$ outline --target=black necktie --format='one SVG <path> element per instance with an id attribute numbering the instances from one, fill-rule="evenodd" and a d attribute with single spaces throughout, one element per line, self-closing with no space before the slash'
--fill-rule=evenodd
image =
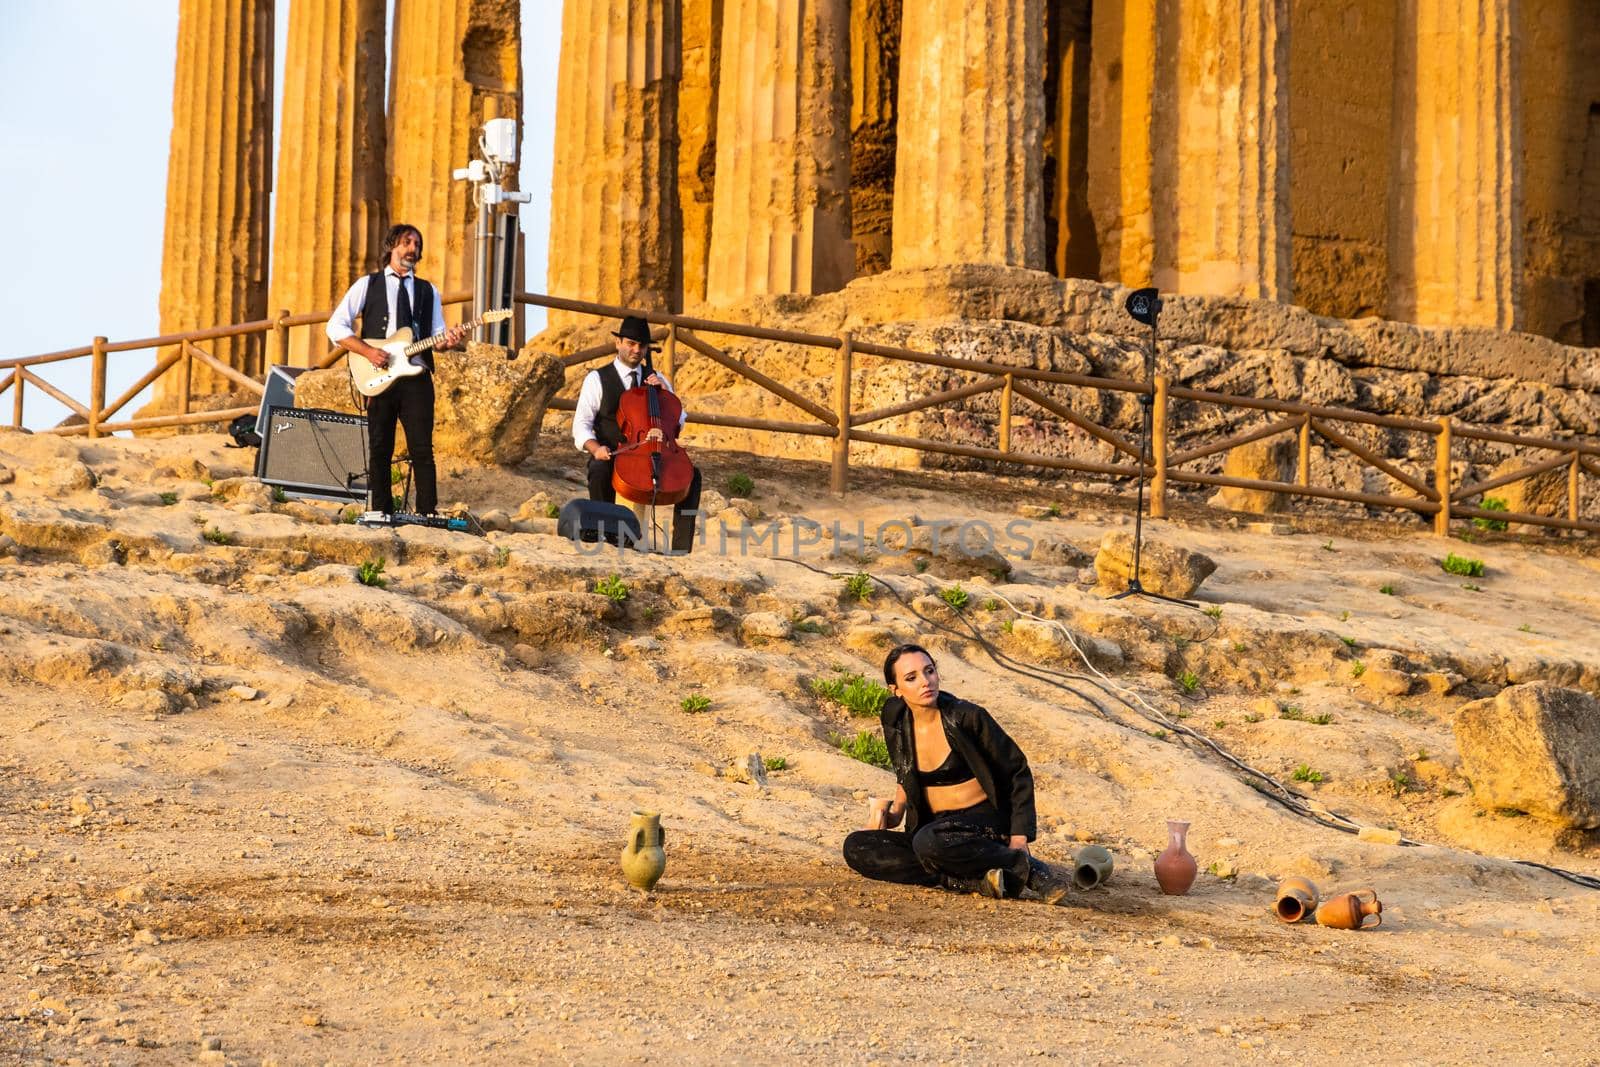
<path id="1" fill-rule="evenodd" d="M 397 277 L 398 289 L 396 297 L 396 317 L 395 330 L 409 328 L 413 325 L 413 319 L 410 299 L 408 295 L 404 277 Z"/>
<path id="2" fill-rule="evenodd" d="M 639 387 L 640 381 L 640 372 L 636 369 L 630 373 L 630 387 L 635 388 Z"/>

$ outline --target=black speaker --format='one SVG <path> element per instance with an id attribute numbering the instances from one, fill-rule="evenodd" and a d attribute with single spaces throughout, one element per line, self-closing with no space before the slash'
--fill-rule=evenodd
<path id="1" fill-rule="evenodd" d="M 580 498 L 569 501 L 561 510 L 558 517 L 558 535 L 564 538 L 589 542 L 604 540 L 613 544 L 633 545 L 642 542 L 642 532 L 637 517 L 631 509 L 619 505 Z"/>
<path id="2" fill-rule="evenodd" d="M 363 416 L 325 410 L 273 406 L 269 409 L 258 455 L 256 476 L 264 483 L 282 488 L 287 496 L 329 500 L 366 502 L 367 496 L 367 453 L 366 420 Z"/>

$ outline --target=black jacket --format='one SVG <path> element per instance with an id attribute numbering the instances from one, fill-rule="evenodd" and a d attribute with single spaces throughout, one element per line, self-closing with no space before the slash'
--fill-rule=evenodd
<path id="1" fill-rule="evenodd" d="M 966 762 L 998 811 L 1011 836 L 1023 836 L 1030 842 L 1037 836 L 1033 778 L 1027 759 L 1018 746 L 983 707 L 941 691 L 937 701 L 948 743 Z M 892 696 L 881 711 L 881 722 L 894 774 L 907 795 L 906 831 L 914 833 L 920 824 L 932 817 L 915 763 L 912 715 L 902 699 Z"/>

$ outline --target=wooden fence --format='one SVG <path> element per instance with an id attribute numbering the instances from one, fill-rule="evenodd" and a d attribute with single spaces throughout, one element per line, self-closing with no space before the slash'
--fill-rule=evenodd
<path id="1" fill-rule="evenodd" d="M 1167 514 L 1169 486 L 1175 483 L 1286 493 L 1293 496 L 1349 502 L 1432 517 L 1435 532 L 1444 537 L 1455 519 L 1482 519 L 1599 532 L 1600 524 L 1581 518 L 1583 475 L 1600 476 L 1600 444 L 1517 435 L 1465 425 L 1450 418 L 1422 419 L 1174 387 L 1165 375 L 1146 383 L 969 360 L 858 340 L 848 333 L 838 337 L 634 309 L 521 292 L 517 303 L 612 320 L 632 314 L 650 321 L 663 344 L 662 369 L 672 377 L 681 346 L 729 370 L 797 409 L 794 421 L 689 410 L 690 423 L 832 439 L 830 489 L 841 494 L 848 488 L 851 443 L 858 442 L 1043 469 L 1117 477 L 1149 476 L 1152 517 Z M 262 380 L 224 364 L 202 346 L 210 340 L 270 333 L 278 363 L 289 363 L 291 329 L 322 327 L 330 312 L 295 314 L 284 311 L 270 319 L 133 341 L 113 342 L 97 336 L 90 346 L 0 361 L 0 394 L 13 389 L 13 427 L 23 425 L 24 389 L 31 386 L 63 404 L 83 420 L 45 432 L 96 437 L 113 432 L 215 422 L 257 410 L 252 406 L 195 412 L 189 385 L 196 362 L 259 396 Z M 753 339 L 832 350 L 834 357 L 831 405 L 817 402 L 729 354 L 702 335 Z M 853 411 L 850 385 L 859 355 L 947 369 L 972 380 L 918 399 L 866 411 Z M 987 393 L 1000 393 L 994 447 L 915 438 L 866 428 L 887 420 Z M 1013 448 L 1012 426 L 1019 402 L 1077 428 L 1109 448 L 1110 462 L 1033 454 Z M 1116 430 L 1087 418 L 1042 390 L 1052 385 L 1130 394 L 1151 405 L 1152 433 L 1147 450 Z M 1189 465 L 1247 443 L 1290 434 L 1297 438 L 1297 477 L 1291 482 L 1243 478 L 1191 469 Z M 1168 437 L 1173 407 L 1177 403 L 1266 413 L 1278 417 L 1199 447 L 1173 451 Z M 1548 516 L 1486 509 L 1466 503 L 1496 488 L 1564 467 L 1567 474 L 1566 516 Z M 1310 463 L 1313 436 L 1382 473 L 1397 487 L 1391 493 L 1369 493 L 1311 484 Z M 1458 439 L 1501 444 L 1540 456 L 1517 470 L 1463 486 L 1452 484 L 1451 451 Z M 1434 476 L 1431 484 L 1359 442 L 1350 428 L 1360 425 L 1433 438 Z M 106 369 L 110 354 L 165 348 L 153 368 L 112 402 L 106 400 Z M 140 391 L 165 375 L 177 376 L 178 413 L 141 419 L 112 420 Z M 86 357 L 92 359 L 89 402 L 80 402 L 38 376 L 33 367 Z M 567 367 L 580 366 L 615 352 L 605 343 L 564 357 Z M 470 293 L 444 293 L 445 304 L 464 303 Z M 342 354 L 333 348 L 315 362 L 327 367 Z M 557 397 L 551 407 L 574 411 L 575 400 Z"/>

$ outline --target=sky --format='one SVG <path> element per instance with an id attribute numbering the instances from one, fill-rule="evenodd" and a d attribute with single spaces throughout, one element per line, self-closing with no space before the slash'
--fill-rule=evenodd
<path id="1" fill-rule="evenodd" d="M 0 0 L 0 133 L 5 139 L 0 155 L 0 305 L 9 321 L 0 359 L 85 346 L 98 334 L 117 341 L 156 336 L 179 0 Z M 542 289 L 546 265 L 561 0 L 522 0 L 524 105 L 523 156 L 518 185 L 535 197 L 520 210 L 530 289 Z M 154 350 L 112 354 L 108 369 L 108 396 L 115 397 L 152 366 Z M 85 358 L 42 367 L 36 373 L 80 401 L 88 400 L 89 359 Z M 27 391 L 24 425 L 37 430 L 58 423 L 69 412 L 34 388 Z M 277 0 L 275 15 L 278 105 L 281 109 L 282 65 L 290 0 Z M 10 425 L 12 392 L 0 393 L 0 424 Z M 529 334 L 542 327 L 542 312 L 529 320 Z M 148 397 L 148 391 L 121 412 L 126 417 Z"/>

